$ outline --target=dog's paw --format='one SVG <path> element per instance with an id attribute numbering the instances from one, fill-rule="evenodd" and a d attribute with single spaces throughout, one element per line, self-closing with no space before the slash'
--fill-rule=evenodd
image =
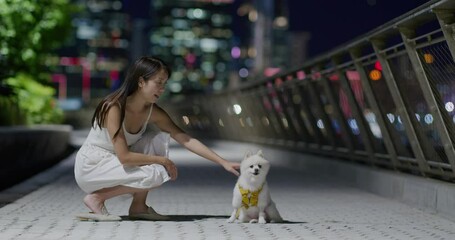
<path id="1" fill-rule="evenodd" d="M 251 223 L 258 223 L 258 219 L 252 219 L 248 222 Z"/>
<path id="2" fill-rule="evenodd" d="M 233 223 L 235 220 L 235 218 L 230 218 L 225 221 L 228 223 Z"/>
<path id="3" fill-rule="evenodd" d="M 258 222 L 261 224 L 266 224 L 267 223 L 265 219 L 265 218 L 260 217 Z"/>

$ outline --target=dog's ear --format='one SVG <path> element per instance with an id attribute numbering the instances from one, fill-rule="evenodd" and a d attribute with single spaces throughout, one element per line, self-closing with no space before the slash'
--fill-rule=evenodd
<path id="1" fill-rule="evenodd" d="M 251 156 L 252 154 L 250 150 L 246 151 L 246 152 L 244 156 L 244 160 L 245 159 Z"/>
<path id="2" fill-rule="evenodd" d="M 261 157 L 263 158 L 264 157 L 263 154 L 262 150 L 258 150 L 258 152 L 256 154 Z"/>

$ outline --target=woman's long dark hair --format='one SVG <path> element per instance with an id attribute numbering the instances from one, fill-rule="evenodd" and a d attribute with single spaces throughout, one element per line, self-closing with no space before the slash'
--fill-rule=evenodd
<path id="1" fill-rule="evenodd" d="M 120 125 L 113 138 L 117 136 L 122 126 L 125 116 L 125 108 L 127 97 L 134 93 L 138 88 L 139 79 L 142 77 L 145 81 L 162 70 L 170 77 L 171 73 L 170 69 L 161 59 L 154 57 L 140 57 L 133 65 L 129 67 L 126 78 L 121 87 L 107 96 L 97 105 L 96 109 L 92 118 L 92 126 L 95 127 L 96 125 L 101 129 L 105 121 L 108 110 L 115 104 L 120 104 L 121 112 Z"/>

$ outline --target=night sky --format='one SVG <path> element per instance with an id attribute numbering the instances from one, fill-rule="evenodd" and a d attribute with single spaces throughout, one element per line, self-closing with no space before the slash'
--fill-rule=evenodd
<path id="1" fill-rule="evenodd" d="M 309 43 L 309 56 L 311 57 L 326 52 L 363 34 L 429 1 L 427 0 L 288 0 L 289 10 L 289 26 L 291 31 L 307 31 L 311 33 L 311 39 Z"/>
<path id="2" fill-rule="evenodd" d="M 311 38 L 309 44 L 309 58 L 324 53 L 365 33 L 429 1 L 430 0 L 280 0 L 287 1 L 289 9 L 289 31 L 306 31 L 311 33 Z M 150 0 L 122 0 L 125 10 L 131 14 L 133 18 L 150 18 Z M 236 34 L 246 31 L 241 22 L 237 19 L 236 9 L 247 0 L 234 0 L 234 4 L 229 9 L 233 12 L 234 20 L 233 27 Z"/>

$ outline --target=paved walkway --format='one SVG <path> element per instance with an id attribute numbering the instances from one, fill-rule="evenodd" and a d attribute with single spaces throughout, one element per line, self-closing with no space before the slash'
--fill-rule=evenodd
<path id="1" fill-rule="evenodd" d="M 268 179 L 273 198 L 286 222 L 281 224 L 256 224 L 226 223 L 231 207 L 232 190 L 236 179 L 221 168 L 177 146 L 171 148 L 171 157 L 176 163 L 179 169 L 179 177 L 176 181 L 167 183 L 160 188 L 150 193 L 148 202 L 160 213 L 172 215 L 172 221 L 153 222 L 149 221 L 85 222 L 79 221 L 74 218 L 75 213 L 87 211 L 82 201 L 84 194 L 76 185 L 73 175 L 74 154 L 53 168 L 16 187 L 0 193 L 0 198 L 19 196 L 21 192 L 37 188 L 33 192 L 27 193 L 21 198 L 0 208 L 0 239 L 43 239 L 47 240 L 58 239 L 201 239 L 342 239 L 350 240 L 359 239 L 455 239 L 455 223 L 433 214 L 332 181 L 311 171 L 299 171 L 289 168 L 273 166 Z M 255 146 L 230 142 L 217 141 L 208 143 L 215 151 L 231 160 L 240 160 L 245 150 Z M 106 205 L 112 214 L 126 215 L 131 198 L 125 195 L 108 201 Z"/>

